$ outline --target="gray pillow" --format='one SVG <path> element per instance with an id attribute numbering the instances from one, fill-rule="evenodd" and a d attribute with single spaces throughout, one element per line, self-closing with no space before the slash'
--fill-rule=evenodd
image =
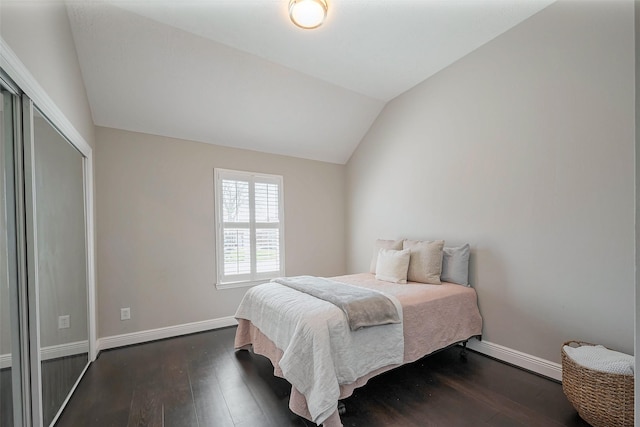
<path id="1" fill-rule="evenodd" d="M 449 282 L 467 286 L 469 286 L 469 282 L 468 278 L 469 272 L 469 267 L 470 245 L 466 244 L 458 247 L 445 247 L 443 250 L 443 254 L 441 280 L 445 282 Z"/>

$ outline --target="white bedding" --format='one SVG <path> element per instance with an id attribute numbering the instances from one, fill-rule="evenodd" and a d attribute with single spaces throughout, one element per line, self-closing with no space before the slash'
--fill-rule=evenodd
<path id="1" fill-rule="evenodd" d="M 320 424 L 335 411 L 340 394 L 340 385 L 353 383 L 359 378 L 381 367 L 402 364 L 404 355 L 403 323 L 364 328 L 354 332 L 350 330 L 343 312 L 335 305 L 276 283 L 265 283 L 249 290 L 243 299 L 236 313 L 235 317 L 249 320 L 284 352 L 279 364 L 284 377 L 305 396 L 313 422 Z M 393 302 L 402 318 L 402 306 L 394 296 L 386 294 Z"/>
<path id="2" fill-rule="evenodd" d="M 578 364 L 587 368 L 603 372 L 624 375 L 633 375 L 635 361 L 634 356 L 611 350 L 601 345 L 583 345 L 579 347 L 573 347 L 566 345 L 563 348 L 569 358 Z"/>

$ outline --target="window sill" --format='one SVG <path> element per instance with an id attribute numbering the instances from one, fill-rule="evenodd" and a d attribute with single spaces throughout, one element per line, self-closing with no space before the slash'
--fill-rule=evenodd
<path id="1" fill-rule="evenodd" d="M 264 280 L 250 281 L 235 282 L 227 283 L 216 283 L 215 286 L 217 290 L 234 289 L 236 288 L 249 287 L 269 282 L 271 279 L 262 279 Z"/>

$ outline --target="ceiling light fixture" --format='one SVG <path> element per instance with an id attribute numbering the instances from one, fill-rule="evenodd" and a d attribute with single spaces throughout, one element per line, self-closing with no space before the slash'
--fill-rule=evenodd
<path id="1" fill-rule="evenodd" d="M 324 21 L 326 17 L 328 8 L 326 0 L 290 0 L 289 7 L 289 12 L 290 18 L 294 24 L 303 29 L 313 29 L 319 27 Z"/>

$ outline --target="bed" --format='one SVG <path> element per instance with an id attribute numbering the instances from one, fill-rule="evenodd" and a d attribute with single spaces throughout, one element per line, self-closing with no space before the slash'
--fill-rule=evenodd
<path id="1" fill-rule="evenodd" d="M 350 396 L 356 388 L 365 385 L 370 378 L 404 364 L 413 362 L 436 351 L 481 335 L 482 322 L 477 303 L 477 294 L 473 288 L 446 282 L 437 285 L 411 282 L 399 284 L 378 280 L 371 272 L 331 278 L 335 281 L 383 293 L 397 306 L 402 320 L 400 324 L 392 323 L 351 330 L 341 309 L 331 303 L 274 282 L 256 286 L 247 292 L 236 314 L 238 325 L 235 340 L 236 350 L 252 350 L 270 359 L 274 367 L 274 374 L 285 379 L 292 384 L 289 406 L 294 413 L 325 427 L 342 427 L 337 401 Z"/>

